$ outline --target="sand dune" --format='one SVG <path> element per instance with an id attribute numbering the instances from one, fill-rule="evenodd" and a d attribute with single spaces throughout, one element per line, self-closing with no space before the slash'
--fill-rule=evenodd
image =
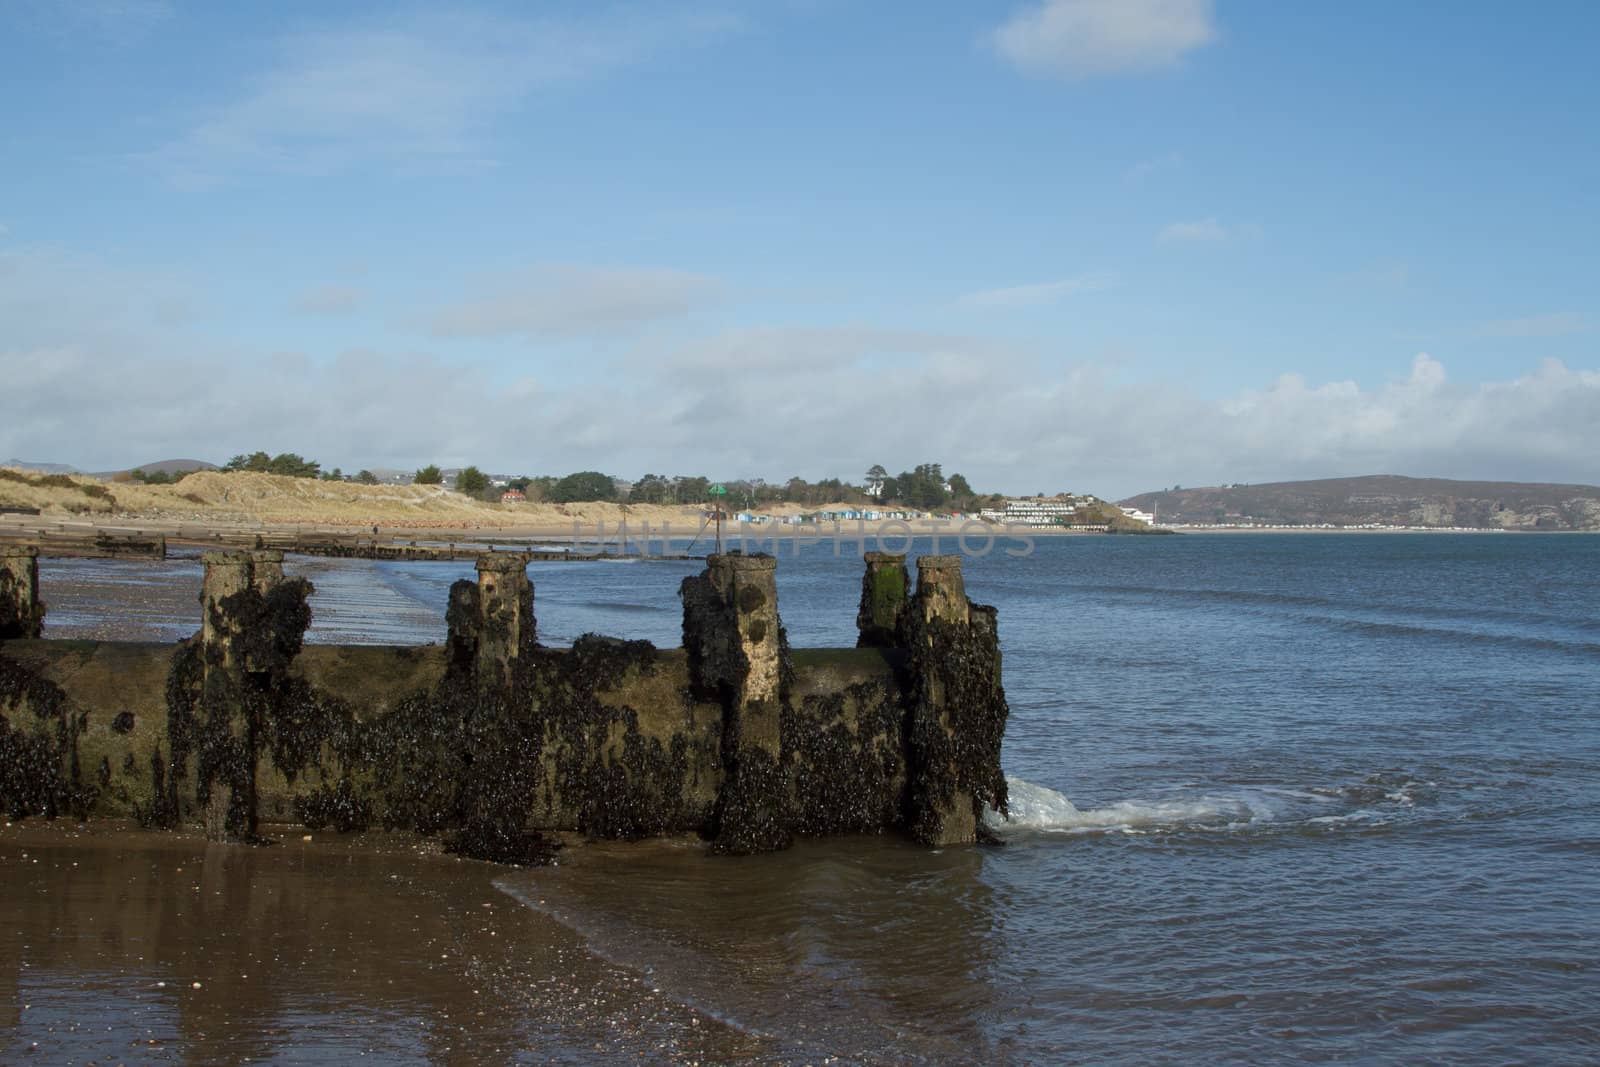
<path id="1" fill-rule="evenodd" d="M 42 515 L 178 522 L 295 524 L 329 526 L 392 526 L 412 528 L 502 528 L 569 533 L 575 523 L 590 533 L 602 522 L 612 527 L 625 520 L 633 528 L 670 526 L 674 532 L 693 533 L 703 521 L 707 507 L 671 505 L 623 505 L 592 502 L 564 504 L 536 503 L 504 504 L 483 502 L 442 486 L 406 485 L 367 485 L 246 472 L 198 472 L 175 484 L 103 483 L 84 476 L 47 475 L 0 468 L 0 506 L 38 508 Z M 784 503 L 761 510 L 776 517 L 815 510 Z"/>

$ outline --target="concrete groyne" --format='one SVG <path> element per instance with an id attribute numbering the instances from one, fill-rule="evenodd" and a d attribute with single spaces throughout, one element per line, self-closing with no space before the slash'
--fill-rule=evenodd
<path id="1" fill-rule="evenodd" d="M 779 614 L 775 559 L 765 555 L 711 555 L 703 572 L 682 580 L 683 648 L 589 634 L 567 649 L 540 646 L 525 553 L 484 553 L 477 557 L 477 581 L 460 580 L 450 589 L 444 643 L 420 647 L 306 646 L 311 584 L 284 574 L 282 552 L 269 549 L 205 552 L 201 631 L 177 644 L 43 640 L 35 548 L 7 546 L 0 555 L 0 804 L 8 816 L 130 817 L 149 827 L 200 825 L 216 840 L 259 841 L 276 826 L 403 829 L 446 836 L 447 847 L 484 859 L 535 863 L 549 846 L 549 830 L 623 839 L 691 832 L 726 854 L 770 851 L 805 836 L 897 832 L 934 847 L 978 840 L 983 805 L 1006 805 L 1000 750 L 1007 715 L 994 610 L 967 599 L 958 556 L 923 556 L 914 588 L 903 556 L 868 554 L 854 648 L 792 649 Z"/>

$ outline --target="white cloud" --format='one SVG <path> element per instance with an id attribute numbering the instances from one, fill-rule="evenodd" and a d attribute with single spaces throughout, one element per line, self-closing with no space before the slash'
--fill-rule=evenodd
<path id="1" fill-rule="evenodd" d="M 962 307 L 980 309 L 994 309 L 1028 307 L 1053 303 L 1073 295 L 1102 288 L 1102 284 L 1096 281 L 1084 279 L 1063 279 L 1063 280 L 972 292 L 958 298 L 957 304 Z"/>
<path id="2" fill-rule="evenodd" d="M 296 300 L 294 305 L 297 310 L 310 314 L 327 315 L 345 314 L 356 310 L 366 297 L 361 289 L 346 285 L 330 284 L 306 290 Z"/>
<path id="3" fill-rule="evenodd" d="M 1229 236 L 1229 230 L 1214 217 L 1208 217 L 1200 220 L 1173 223 L 1163 228 L 1158 236 L 1162 242 L 1213 242 L 1226 240 Z"/>
<path id="4" fill-rule="evenodd" d="M 1589 315 L 1579 312 L 1568 311 L 1520 318 L 1496 320 L 1485 323 L 1476 331 L 1483 336 L 1506 338 L 1550 338 L 1589 332 L 1593 325 Z"/>
<path id="5" fill-rule="evenodd" d="M 1600 372 L 1551 361 L 1492 382 L 1453 382 L 1442 359 L 1418 353 L 1388 383 L 1318 382 L 1293 373 L 1222 397 L 1179 378 L 1130 382 L 1120 365 L 1070 361 L 1044 347 L 976 335 L 888 329 L 866 323 L 711 330 L 663 344 L 652 336 L 596 337 L 590 367 L 524 355 L 503 365 L 416 351 L 267 352 L 249 342 L 165 325 L 150 310 L 162 290 L 138 271 L 116 271 L 59 256 L 3 251 L 0 258 L 0 453 L 105 470 L 168 455 L 218 459 L 245 450 L 295 451 L 346 468 L 469 463 L 496 470 L 558 473 L 591 467 L 631 476 L 650 470 L 769 478 L 851 476 L 873 461 L 900 468 L 935 460 L 984 487 L 1022 493 L 1073 487 L 1116 497 L 1176 482 L 1191 485 L 1374 473 L 1587 483 L 1600 482 L 1592 428 L 1600 423 Z"/>
<path id="6" fill-rule="evenodd" d="M 481 279 L 473 287 L 480 292 L 437 311 L 428 318 L 428 330 L 438 337 L 479 337 L 521 335 L 531 337 L 566 337 L 626 330 L 655 321 L 681 316 L 716 299 L 721 287 L 716 279 L 683 271 L 599 268 L 567 265 L 541 265 L 503 276 Z"/>
<path id="7" fill-rule="evenodd" d="M 993 32 L 993 43 L 999 53 L 1026 74 L 1074 79 L 1156 69 L 1172 65 L 1189 52 L 1213 42 L 1217 36 L 1210 0 L 1047 0 L 1019 11 Z"/>
<path id="8" fill-rule="evenodd" d="M 578 21 L 517 19 L 456 10 L 374 20 L 295 34 L 278 43 L 271 66 L 232 98 L 216 104 L 181 134 L 143 158 L 178 185 L 204 186 L 245 171 L 327 175 L 364 164 L 468 168 L 492 164 L 491 123 L 538 88 L 600 76 L 661 50 L 700 41 L 729 29 L 729 19 L 689 12 L 653 13 L 648 9 L 620 9 Z"/>

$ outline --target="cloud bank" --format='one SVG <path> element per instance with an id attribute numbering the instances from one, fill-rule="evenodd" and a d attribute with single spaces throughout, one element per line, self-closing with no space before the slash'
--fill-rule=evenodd
<path id="1" fill-rule="evenodd" d="M 623 331 L 655 321 L 681 316 L 716 299 L 722 286 L 712 277 L 679 271 L 602 268 L 568 265 L 539 265 L 520 271 L 475 281 L 472 294 L 437 310 L 428 320 L 428 330 L 436 337 L 490 337 L 519 335 L 530 338 L 561 338 Z"/>
<path id="2" fill-rule="evenodd" d="M 1495 381 L 1456 383 L 1440 358 L 1417 353 L 1387 383 L 1313 382 L 1292 372 L 1218 399 L 1177 381 L 1129 382 L 1123 366 L 1066 361 L 1038 344 L 972 334 L 884 328 L 870 323 L 697 327 L 693 316 L 668 331 L 623 329 L 692 306 L 716 281 L 678 272 L 552 267 L 546 292 L 531 284 L 440 311 L 469 337 L 503 336 L 521 350 L 503 364 L 462 357 L 460 341 L 420 338 L 417 348 L 283 352 L 204 332 L 166 306 L 199 301 L 181 280 L 42 250 L 0 250 L 0 453 L 102 470 L 174 455 L 221 460 L 242 450 L 295 451 L 347 469 L 473 463 L 502 473 L 557 473 L 593 467 L 628 476 L 650 471 L 731 477 L 854 476 L 875 462 L 897 469 L 933 460 L 985 487 L 1019 494 L 1073 488 L 1116 497 L 1175 483 L 1195 485 L 1379 473 L 1600 484 L 1592 428 L 1600 423 L 1600 372 L 1548 360 Z M 555 374 L 566 338 L 589 338 L 582 376 Z"/>

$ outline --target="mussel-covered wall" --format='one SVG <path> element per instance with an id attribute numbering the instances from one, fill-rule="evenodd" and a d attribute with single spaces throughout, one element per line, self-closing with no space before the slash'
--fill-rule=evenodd
<path id="1" fill-rule="evenodd" d="M 998 753 L 1006 719 L 994 612 L 967 601 L 955 557 L 923 557 L 914 595 L 901 557 L 874 556 L 863 584 L 860 649 L 791 650 L 779 618 L 772 557 L 720 555 L 683 584 L 684 648 L 586 634 L 568 650 L 539 647 L 525 557 L 488 553 L 478 562 L 478 579 L 451 588 L 446 643 L 418 648 L 301 646 L 310 617 L 308 582 L 283 577 L 281 552 L 207 553 L 202 630 L 177 645 L 13 639 L 0 644 L 0 804 L 8 816 L 125 816 L 160 828 L 201 823 L 215 839 L 253 841 L 282 823 L 344 832 L 379 827 L 443 835 L 448 847 L 481 859 L 531 864 L 550 854 L 549 830 L 625 839 L 692 831 L 728 854 L 780 849 L 799 836 L 901 831 L 933 846 L 973 841 L 981 832 L 981 808 L 1006 804 Z"/>

